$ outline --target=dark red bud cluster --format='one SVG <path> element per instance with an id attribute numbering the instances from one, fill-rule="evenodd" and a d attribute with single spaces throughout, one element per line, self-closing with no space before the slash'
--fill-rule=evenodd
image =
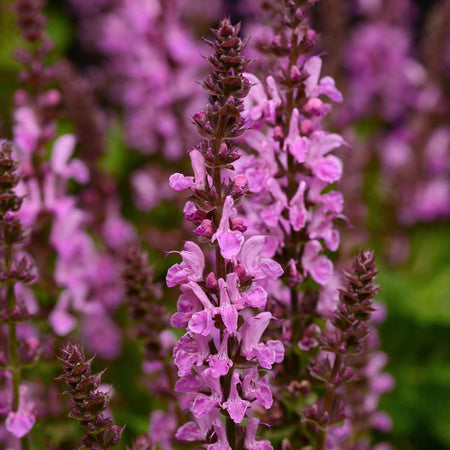
<path id="1" fill-rule="evenodd" d="M 162 295 L 161 286 L 157 283 L 155 283 L 153 270 L 148 264 L 147 255 L 141 251 L 137 246 L 130 248 L 125 258 L 125 268 L 123 274 L 125 284 L 127 303 L 129 307 L 132 318 L 137 326 L 136 333 L 138 338 L 144 343 L 145 349 L 145 359 L 151 361 L 159 359 L 163 356 L 163 351 L 159 336 L 161 332 L 170 326 L 169 316 L 166 306 L 160 303 Z"/>
<path id="2" fill-rule="evenodd" d="M 96 374 L 92 373 L 91 365 L 94 358 L 86 361 L 83 349 L 80 344 L 76 344 L 66 343 L 61 349 L 61 356 L 57 358 L 64 365 L 64 374 L 58 377 L 57 380 L 65 381 L 70 389 L 63 393 L 72 398 L 74 405 L 69 416 L 77 420 L 86 430 L 82 442 L 87 448 L 100 450 L 108 449 L 119 442 L 121 438 L 121 434 L 124 428 L 114 424 L 111 418 L 104 415 L 104 412 L 107 408 L 109 404 L 109 398 L 107 394 L 98 390 L 104 371 Z"/>
<path id="3" fill-rule="evenodd" d="M 206 41 L 214 50 L 214 54 L 207 58 L 211 65 L 212 69 L 210 73 L 202 84 L 203 89 L 209 94 L 209 104 L 207 110 L 194 115 L 193 120 L 197 127 L 199 134 L 208 141 L 214 141 L 219 135 L 221 140 L 227 140 L 235 138 L 243 134 L 245 130 L 245 121 L 241 116 L 243 109 L 243 99 L 249 92 L 251 85 L 243 75 L 251 61 L 241 54 L 247 42 L 239 38 L 240 24 L 233 25 L 228 17 L 219 22 L 218 28 L 212 31 L 216 39 L 214 42 Z M 205 152 L 205 158 L 207 162 L 211 159 L 214 164 L 226 165 L 231 163 L 240 156 L 230 148 L 228 144 L 223 144 L 219 154 Z"/>

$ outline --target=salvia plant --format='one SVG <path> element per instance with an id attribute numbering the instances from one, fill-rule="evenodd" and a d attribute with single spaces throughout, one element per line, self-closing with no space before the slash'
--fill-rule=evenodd
<path id="1" fill-rule="evenodd" d="M 436 61 L 432 47 L 440 46 L 441 55 L 448 49 L 449 0 L 438 2 L 429 16 L 417 55 L 412 37 L 416 12 L 410 1 L 270 0 L 233 2 L 222 0 L 68 0 L 47 4 L 42 0 L 14 0 L 8 5 L 15 28 L 17 81 L 11 92 L 9 118 L 0 114 L 0 203 L 0 447 L 10 450 L 70 448 L 152 450 L 196 449 L 225 450 L 388 450 L 392 419 L 380 406 L 381 396 L 394 388 L 394 378 L 383 370 L 389 357 L 382 351 L 379 327 L 385 319 L 385 306 L 375 298 L 379 291 L 375 253 L 365 241 L 379 233 L 390 245 L 381 252 L 397 265 L 409 257 L 406 229 L 417 222 L 443 220 L 450 215 L 448 91 L 445 81 L 450 69 L 450 60 Z M 49 21 L 56 36 L 53 14 L 71 23 L 73 45 L 65 58 L 45 31 Z M 388 218 L 377 231 L 367 224 L 372 205 L 365 197 L 372 188 L 376 194 L 376 207 Z"/>

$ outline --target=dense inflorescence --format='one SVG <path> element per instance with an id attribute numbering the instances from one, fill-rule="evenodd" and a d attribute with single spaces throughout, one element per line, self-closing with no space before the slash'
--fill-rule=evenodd
<path id="1" fill-rule="evenodd" d="M 71 409 L 69 415 L 84 428 L 83 446 L 93 449 L 108 449 L 118 444 L 133 450 L 196 448 L 219 450 L 317 449 L 350 450 L 388 449 L 387 443 L 374 444 L 373 431 L 388 432 L 392 424 L 389 415 L 379 409 L 380 396 L 394 387 L 393 378 L 382 371 L 388 359 L 380 349 L 378 330 L 384 308 L 373 301 L 377 292 L 375 256 L 369 249 L 355 255 L 350 272 L 340 273 L 357 239 L 340 244 L 350 221 L 344 213 L 344 194 L 365 181 L 367 173 L 346 177 L 342 157 L 356 140 L 350 127 L 354 120 L 364 121 L 375 111 L 382 131 L 350 165 L 350 173 L 372 150 L 376 151 L 387 194 L 397 183 L 401 187 L 391 199 L 402 225 L 447 215 L 447 149 L 450 139 L 444 116 L 449 105 L 441 100 L 444 66 L 426 74 L 411 56 L 409 0 L 350 3 L 345 8 L 358 19 L 356 25 L 341 15 L 330 20 L 328 11 L 345 6 L 326 0 L 320 13 L 315 13 L 316 0 L 250 0 L 223 6 L 221 0 L 124 0 L 66 1 L 69 15 L 74 13 L 84 50 L 72 48 L 75 60 L 55 62 L 47 32 L 44 0 L 16 0 L 14 5 L 23 46 L 15 55 L 20 64 L 19 88 L 14 95 L 13 142 L 0 141 L 0 412 L 0 444 L 12 449 L 71 447 L 79 440 L 76 422 L 67 420 L 53 380 L 61 362 Z M 241 38 L 241 26 L 226 16 L 201 44 L 199 37 L 221 6 L 249 19 L 253 41 Z M 329 116 L 344 99 L 333 78 L 325 75 L 323 44 L 329 44 L 335 54 L 329 65 L 338 83 L 346 77 L 350 100 L 337 119 Z M 84 349 L 110 361 L 117 396 L 111 405 L 112 387 L 102 384 L 103 372 L 93 373 L 93 359 L 86 360 Z M 447 21 L 434 18 L 428 45 L 440 41 Z M 127 430 L 114 424 L 110 408 L 117 405 L 120 421 L 128 420 Z M 330 29 L 323 40 L 316 31 L 317 18 Z M 171 266 L 158 252 L 178 248 L 165 254 L 182 260 Z M 420 179 L 434 188 L 420 192 L 412 180 Z M 39 381 L 27 376 L 39 358 Z M 198 62 L 207 47 L 209 74 Z M 361 202 L 359 192 L 352 192 L 350 209 Z M 204 76 L 201 93 L 194 90 L 194 80 Z M 349 73 L 339 73 L 341 51 Z M 345 35 L 346 24 L 355 29 L 349 41 Z M 413 149 L 421 148 L 420 158 L 409 158 Z M 384 65 L 390 77 L 378 77 Z M 413 201 L 401 203 L 414 190 Z M 192 175 L 184 174 L 189 159 Z M 330 33 L 340 34 L 330 43 Z M 150 250 L 147 255 L 135 242 Z"/>
<path id="2" fill-rule="evenodd" d="M 15 191 L 20 179 L 17 173 L 18 164 L 14 158 L 12 142 L 1 140 L 0 145 L 0 245 L 2 249 L 2 259 L 0 269 L 0 278 L 2 285 L 0 300 L 0 315 L 2 322 L 8 330 L 8 336 L 0 345 L 1 373 L 5 370 L 10 374 L 5 392 L 1 395 L 10 400 L 2 409 L 3 413 L 6 417 L 6 430 L 12 435 L 22 440 L 23 448 L 29 448 L 27 435 L 35 423 L 34 407 L 33 403 L 27 394 L 27 387 L 22 382 L 22 371 L 24 366 L 34 363 L 40 352 L 40 343 L 36 336 L 30 336 L 24 340 L 18 333 L 18 327 L 31 317 L 32 306 L 29 302 L 25 301 L 27 290 L 25 286 L 36 279 L 36 271 L 34 265 L 30 258 L 22 249 L 26 236 L 24 228 L 17 216 L 22 204 L 22 198 L 17 195 Z"/>
<path id="3" fill-rule="evenodd" d="M 208 58 L 213 70 L 202 85 L 209 95 L 209 103 L 206 110 L 196 114 L 193 119 L 204 141 L 189 153 L 195 177 L 174 174 L 169 181 L 175 190 L 191 189 L 191 197 L 184 210 L 185 218 L 197 226 L 194 232 L 201 242 L 209 243 L 215 247 L 214 266 L 209 270 L 210 254 L 193 242 L 185 242 L 185 249 L 181 252 L 182 262 L 170 268 L 167 275 L 167 286 L 179 285 L 182 293 L 178 301 L 178 312 L 171 317 L 173 326 L 187 329 L 174 348 L 174 359 L 180 377 L 175 390 L 184 394 L 184 407 L 191 411 L 194 420 L 180 427 L 176 436 L 181 440 L 205 442 L 207 448 L 252 448 L 258 445 L 271 449 L 270 442 L 256 439 L 258 421 L 253 411 L 259 408 L 270 408 L 272 401 L 267 375 L 261 376 L 260 369 L 270 370 L 274 364 L 282 361 L 284 352 L 281 343 L 275 340 L 264 341 L 263 334 L 271 319 L 271 312 L 264 311 L 267 295 L 264 286 L 268 279 L 280 277 L 282 267 L 264 254 L 265 236 L 253 236 L 246 239 L 244 235 L 246 227 L 236 213 L 236 207 L 243 202 L 247 187 L 247 177 L 230 172 L 239 156 L 231 141 L 245 133 L 245 120 L 241 115 L 244 99 L 251 85 L 242 75 L 249 63 L 241 53 L 245 44 L 238 35 L 240 27 L 232 25 L 229 19 L 223 19 L 215 31 L 216 42 L 210 44 L 214 50 L 214 55 Z M 226 426 L 220 419 L 226 416 Z M 217 442 L 209 443 L 214 435 Z"/>
<path id="4" fill-rule="evenodd" d="M 104 372 L 93 374 L 91 367 L 93 359 L 86 361 L 83 349 L 80 344 L 75 344 L 67 343 L 61 349 L 61 356 L 58 358 L 64 366 L 64 374 L 56 379 L 66 382 L 69 388 L 65 393 L 72 398 L 74 405 L 68 416 L 75 419 L 85 428 L 85 433 L 82 440 L 83 445 L 94 450 L 100 450 L 109 449 L 120 441 L 123 428 L 114 424 L 112 419 L 105 414 L 109 404 L 109 398 L 108 393 L 102 392 L 99 388 L 101 381 Z"/>
<path id="5" fill-rule="evenodd" d="M 339 289 L 339 298 L 334 316 L 327 323 L 319 338 L 322 343 L 321 352 L 310 368 L 311 375 L 315 378 L 323 381 L 326 385 L 325 396 L 321 401 L 306 409 L 303 414 L 306 419 L 316 423 L 319 429 L 318 433 L 317 450 L 325 449 L 328 428 L 341 422 L 347 417 L 345 398 L 341 398 L 336 394 L 342 386 L 355 380 L 356 376 L 352 362 L 352 356 L 361 352 L 370 330 L 369 321 L 374 310 L 373 305 L 373 300 L 378 290 L 378 286 L 374 284 L 377 272 L 374 252 L 367 250 L 354 257 L 351 271 L 345 274 L 345 285 Z"/>

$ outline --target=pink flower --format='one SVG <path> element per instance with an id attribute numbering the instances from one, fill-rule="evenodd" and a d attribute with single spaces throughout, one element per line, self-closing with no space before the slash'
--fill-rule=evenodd
<path id="1" fill-rule="evenodd" d="M 227 409 L 230 416 L 235 423 L 241 423 L 244 418 L 247 409 L 250 405 L 250 402 L 241 398 L 237 390 L 237 384 L 240 384 L 239 376 L 235 371 L 232 378 L 231 383 L 230 393 L 227 401 L 222 404 L 223 408 Z"/>
<path id="2" fill-rule="evenodd" d="M 306 181 L 301 181 L 296 193 L 292 198 L 290 202 L 289 213 L 289 219 L 293 229 L 297 231 L 304 227 L 309 216 L 308 211 L 305 206 L 304 197 L 305 192 L 306 188 Z"/>
<path id="3" fill-rule="evenodd" d="M 189 374 L 194 365 L 201 366 L 210 353 L 208 339 L 204 336 L 197 334 L 191 338 L 188 334 L 184 334 L 180 339 L 175 346 L 173 352 L 174 360 L 175 364 L 178 368 L 178 375 L 182 377 Z"/>
<path id="4" fill-rule="evenodd" d="M 107 216 L 102 228 L 103 235 L 108 245 L 114 249 L 119 249 L 123 246 L 132 242 L 136 237 L 136 231 L 132 224 L 126 220 L 121 215 L 119 205 L 114 203 L 108 206 L 107 211 Z"/>
<path id="5" fill-rule="evenodd" d="M 230 259 L 238 254 L 244 241 L 244 238 L 241 232 L 237 231 L 231 231 L 230 224 L 229 225 L 230 218 L 234 211 L 233 206 L 233 200 L 231 196 L 227 196 L 224 203 L 221 220 L 218 229 L 211 238 L 211 242 L 218 241 L 221 253 L 222 256 L 226 259 Z"/>
<path id="6" fill-rule="evenodd" d="M 283 270 L 280 265 L 275 261 L 273 259 L 262 256 L 266 240 L 264 236 L 251 236 L 244 244 L 240 253 L 241 262 L 247 273 L 255 278 L 256 280 L 268 277 L 273 278 L 278 278 L 283 274 Z"/>
<path id="7" fill-rule="evenodd" d="M 16 412 L 14 411 L 9 412 L 5 423 L 7 431 L 9 432 L 19 439 L 28 434 L 31 430 L 36 420 L 36 419 L 33 413 L 34 404 L 26 398 L 27 392 L 26 386 L 20 384 L 19 391 L 19 397 L 18 408 Z"/>
<path id="8" fill-rule="evenodd" d="M 290 120 L 289 133 L 284 141 L 284 145 L 283 150 L 286 151 L 288 150 L 296 160 L 300 163 L 304 162 L 306 154 L 307 148 L 305 138 L 301 137 L 299 133 L 299 120 L 300 116 L 299 112 L 297 108 L 295 108 L 292 113 L 291 119 Z"/>
<path id="9" fill-rule="evenodd" d="M 210 367 L 212 376 L 219 378 L 220 376 L 224 376 L 228 373 L 229 369 L 233 364 L 232 360 L 228 356 L 228 335 L 225 330 L 220 347 L 218 353 L 214 355 L 210 355 L 208 358 L 209 366 Z"/>
<path id="10" fill-rule="evenodd" d="M 193 282 L 189 282 L 189 285 L 193 292 L 205 309 L 198 311 L 193 314 L 188 323 L 188 328 L 191 332 L 200 334 L 204 336 L 209 336 L 211 332 L 214 325 L 213 321 L 213 317 L 216 311 L 211 302 L 204 291 L 198 284 Z"/>
<path id="11" fill-rule="evenodd" d="M 206 168 L 205 161 L 203 155 L 197 150 L 195 149 L 190 152 L 190 156 L 191 162 L 194 172 L 194 176 L 184 176 L 183 174 L 177 173 L 171 175 L 169 179 L 169 183 L 172 188 L 177 191 L 181 191 L 189 188 L 193 189 L 204 190 L 206 181 Z"/>
<path id="12" fill-rule="evenodd" d="M 217 437 L 217 443 L 209 444 L 204 447 L 209 450 L 232 450 L 232 449 L 228 442 L 225 428 L 220 420 L 215 420 L 213 423 L 215 433 Z"/>
<path id="13" fill-rule="evenodd" d="M 15 143 L 21 152 L 28 155 L 35 151 L 41 131 L 34 111 L 28 107 L 24 106 L 16 109 L 14 113 L 15 124 L 13 128 L 14 140 Z"/>
<path id="14" fill-rule="evenodd" d="M 333 155 L 324 156 L 334 149 L 347 144 L 340 135 L 332 133 L 327 133 L 321 130 L 319 130 L 312 133 L 307 142 L 308 151 L 305 163 L 319 179 L 328 183 L 332 183 L 339 180 L 342 175 L 342 161 Z"/>
<path id="15" fill-rule="evenodd" d="M 272 317 L 271 312 L 263 312 L 255 316 L 251 316 L 246 319 L 242 328 L 242 339 L 241 350 L 244 356 L 250 361 L 255 356 L 262 368 L 271 369 L 273 363 L 282 361 L 284 357 L 284 347 L 280 341 L 269 341 L 265 344 L 259 342 Z"/>
<path id="16" fill-rule="evenodd" d="M 81 160 L 74 158 L 69 161 L 75 149 L 76 142 L 75 135 L 67 134 L 58 138 L 54 143 L 50 160 L 50 164 L 53 171 L 62 178 L 66 180 L 72 178 L 83 185 L 89 181 L 89 172 L 86 166 Z"/>
<path id="17" fill-rule="evenodd" d="M 236 331 L 237 327 L 238 313 L 236 307 L 232 305 L 226 288 L 226 284 L 223 279 L 219 279 L 220 299 L 220 305 L 218 309 L 222 318 L 222 320 L 226 328 L 229 333 L 233 333 Z"/>
<path id="18" fill-rule="evenodd" d="M 309 272 L 314 281 L 322 285 L 326 284 L 332 275 L 333 267 L 331 261 L 324 255 L 319 254 L 322 249 L 322 247 L 317 240 L 308 241 L 305 246 L 302 258 L 302 264 L 305 272 Z"/>
<path id="19" fill-rule="evenodd" d="M 185 250 L 181 251 L 180 254 L 182 258 L 182 263 L 173 265 L 167 272 L 166 281 L 168 287 L 172 287 L 178 284 L 186 283 L 190 281 L 193 281 L 197 282 L 203 280 L 203 273 L 205 262 L 204 254 L 198 245 L 191 241 L 187 241 L 184 246 Z"/>
<path id="20" fill-rule="evenodd" d="M 256 399 L 264 408 L 268 409 L 272 407 L 273 401 L 272 392 L 266 377 L 260 378 L 256 367 L 246 370 L 243 379 L 243 392 L 246 398 L 250 400 Z"/>
<path id="21" fill-rule="evenodd" d="M 322 206 L 315 210 L 311 217 L 310 223 L 308 227 L 308 234 L 311 239 L 315 239 L 322 238 L 329 249 L 333 251 L 336 251 L 339 245 L 340 238 L 339 233 L 336 229 L 333 228 L 333 224 L 334 214 L 329 214 L 325 206 Z"/>
<path id="22" fill-rule="evenodd" d="M 244 444 L 245 448 L 249 450 L 272 450 L 273 448 L 269 440 L 257 440 L 256 435 L 259 423 L 259 419 L 253 417 L 248 420 L 246 430 L 246 434 Z"/>
<path id="23" fill-rule="evenodd" d="M 314 56 L 305 61 L 304 68 L 309 75 L 305 82 L 305 90 L 308 97 L 317 97 L 322 94 L 325 95 L 332 100 L 336 102 L 341 103 L 343 100 L 342 94 L 336 89 L 334 79 L 328 76 L 323 78 L 319 81 L 320 74 L 322 66 L 322 59 L 318 56 Z"/>
<path id="24" fill-rule="evenodd" d="M 60 295 L 56 306 L 50 314 L 48 320 L 54 331 L 58 336 L 65 336 L 71 332 L 75 328 L 77 321 L 68 311 L 70 300 L 70 293 L 67 291 L 63 291 Z"/>

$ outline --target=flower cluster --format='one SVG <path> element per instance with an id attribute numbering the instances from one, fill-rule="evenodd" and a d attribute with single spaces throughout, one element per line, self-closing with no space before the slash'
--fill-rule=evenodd
<path id="1" fill-rule="evenodd" d="M 267 375 L 260 377 L 260 368 L 270 371 L 274 364 L 282 361 L 284 352 L 281 342 L 274 340 L 264 340 L 263 335 L 271 320 L 271 313 L 264 310 L 268 298 L 264 286 L 269 278 L 278 278 L 282 273 L 280 265 L 266 255 L 267 242 L 265 236 L 244 237 L 246 226 L 237 215 L 236 207 L 242 203 L 248 184 L 245 176 L 232 174 L 233 164 L 240 156 L 232 145 L 232 140 L 245 132 L 245 119 L 241 116 L 243 101 L 250 88 L 250 83 L 242 76 L 249 63 L 241 53 L 245 44 L 238 35 L 240 27 L 232 25 L 229 19 L 223 19 L 215 31 L 216 42 L 208 42 L 215 51 L 208 59 L 213 69 L 202 85 L 209 95 L 209 103 L 206 110 L 194 115 L 194 121 L 203 140 L 201 145 L 189 152 L 195 176 L 174 174 L 169 181 L 175 190 L 189 189 L 192 195 L 184 210 L 185 218 L 197 226 L 194 232 L 200 240 L 215 246 L 214 270 L 208 269 L 210 255 L 193 242 L 187 242 L 181 254 L 182 262 L 170 268 L 167 275 L 168 287 L 179 285 L 182 293 L 178 301 L 178 311 L 172 317 L 172 325 L 188 329 L 174 347 L 174 359 L 180 377 L 175 390 L 185 394 L 184 404 L 196 419 L 178 428 L 177 439 L 207 442 L 215 435 L 218 440 L 205 448 L 240 448 L 245 440 L 246 448 L 271 448 L 269 442 L 256 440 L 257 418 L 246 419 L 256 407 L 271 408 L 272 398 Z M 220 412 L 226 416 L 226 427 L 222 424 Z"/>
<path id="2" fill-rule="evenodd" d="M 276 409 L 266 420 L 281 427 L 293 412 L 285 405 L 294 401 L 300 406 L 309 395 L 314 385 L 306 366 L 318 348 L 321 355 L 325 344 L 320 339 L 322 318 L 332 318 L 339 314 L 338 299 L 339 275 L 334 273 L 332 261 L 324 254 L 326 250 L 337 251 L 340 240 L 335 220 L 343 217 L 343 195 L 332 187 L 342 178 L 343 166 L 341 160 L 331 152 L 347 144 L 340 134 L 327 132 L 323 127 L 323 119 L 331 110 L 330 101 L 340 103 L 343 99 L 331 77 L 321 77 L 322 59 L 317 53 L 316 34 L 310 25 L 309 7 L 300 1 L 265 2 L 271 28 L 265 28 L 258 42 L 259 49 L 265 54 L 258 73 L 263 74 L 269 67 L 270 75 L 261 81 L 262 75 L 245 74 L 252 85 L 249 95 L 245 100 L 245 116 L 253 127 L 239 141 L 245 155 L 238 163 L 238 172 L 246 176 L 252 199 L 243 206 L 250 232 L 270 234 L 272 242 L 272 254 L 284 269 L 283 285 L 272 285 L 271 293 L 275 294 L 269 304 L 271 309 L 282 322 L 282 330 L 272 330 L 272 335 L 281 338 L 287 349 L 286 363 L 280 368 L 272 388 L 276 396 Z M 295 429 L 286 439 L 286 445 L 297 447 L 314 443 L 314 438 L 305 436 L 304 429 Z M 298 418 L 305 418 L 299 406 L 296 413 Z M 337 409 L 336 420 L 344 420 Z M 319 427 L 314 430 L 320 443 Z"/>
<path id="3" fill-rule="evenodd" d="M 417 13 L 416 6 L 409 0 L 396 1 L 386 0 L 378 3 L 357 2 L 358 7 L 349 11 L 355 24 L 348 36 L 342 39 L 343 70 L 339 75 L 347 89 L 346 95 L 349 99 L 336 117 L 335 122 L 349 137 L 358 156 L 356 162 L 350 157 L 345 161 L 346 171 L 345 180 L 357 180 L 357 183 L 343 182 L 344 195 L 350 200 L 349 217 L 355 225 L 367 226 L 367 213 L 364 209 L 364 184 L 373 169 L 375 159 L 379 162 L 380 189 L 375 193 L 387 214 L 385 234 L 400 252 L 392 251 L 391 262 L 401 262 L 405 258 L 394 253 L 407 254 L 408 250 L 405 237 L 400 232 L 418 222 L 429 222 L 447 219 L 450 213 L 448 199 L 450 191 L 448 162 L 450 149 L 449 130 L 446 122 L 449 106 L 444 79 L 449 73 L 444 62 L 436 71 L 436 65 L 428 59 L 430 54 L 445 54 L 446 38 L 450 9 L 448 3 L 437 4 L 421 36 L 414 36 L 413 31 Z M 354 123 L 359 122 L 362 133 L 353 134 Z M 415 41 L 419 41 L 423 50 L 422 55 L 416 52 Z"/>
<path id="4" fill-rule="evenodd" d="M 86 430 L 82 440 L 83 445 L 93 450 L 98 450 L 109 449 L 120 441 L 123 429 L 113 423 L 112 419 L 104 414 L 109 404 L 109 397 L 107 393 L 103 392 L 99 389 L 103 373 L 92 374 L 91 366 L 93 359 L 86 361 L 83 349 L 80 344 L 72 344 L 68 343 L 61 348 L 61 356 L 58 358 L 64 366 L 64 374 L 56 379 L 66 382 L 69 388 L 65 393 L 72 398 L 74 405 L 69 415 L 80 423 Z"/>
<path id="5" fill-rule="evenodd" d="M 378 290 L 378 286 L 373 283 L 377 274 L 374 251 L 361 251 L 354 257 L 351 271 L 345 274 L 345 286 L 339 290 L 339 299 L 334 317 L 328 321 L 320 336 L 322 344 L 321 351 L 316 359 L 310 366 L 310 372 L 312 377 L 322 381 L 326 386 L 325 397 L 304 411 L 304 420 L 314 424 L 318 430 L 317 450 L 321 450 L 326 448 L 327 435 L 328 429 L 348 418 L 345 431 L 340 433 L 339 438 L 342 441 L 354 432 L 353 441 L 357 440 L 357 429 L 351 429 L 353 423 L 357 423 L 360 418 L 356 415 L 357 409 L 350 411 L 346 410 L 347 397 L 344 388 L 346 384 L 361 381 L 358 377 L 362 368 L 356 366 L 357 360 L 354 356 L 362 353 L 370 331 L 369 321 L 374 309 L 373 300 Z M 348 413 L 355 413 L 354 417 Z"/>
<path id="6" fill-rule="evenodd" d="M 22 35 L 28 46 L 18 52 L 17 57 L 25 67 L 20 75 L 20 80 L 27 90 L 16 91 L 15 125 L 13 133 L 23 177 L 18 187 L 18 193 L 24 196 L 23 205 L 18 215 L 26 227 L 33 227 L 34 256 L 39 261 L 43 279 L 61 290 L 56 306 L 49 316 L 49 321 L 56 335 L 65 336 L 77 326 L 77 319 L 71 313 L 71 309 L 82 316 L 81 328 L 84 339 L 98 354 L 112 358 L 120 352 L 120 333 L 109 316 L 109 312 L 115 310 L 122 300 L 118 263 L 110 252 L 98 248 L 89 232 L 91 216 L 71 192 L 68 184 L 73 180 L 82 186 L 90 183 L 90 172 L 84 161 L 73 157 L 77 143 L 74 135 L 66 134 L 58 137 L 53 143 L 49 160 L 46 155 L 47 145 L 55 134 L 55 119 L 57 108 L 61 103 L 61 94 L 55 89 L 48 89 L 48 83 L 54 79 L 55 69 L 46 65 L 46 60 L 51 44 L 44 32 L 45 16 L 41 13 L 42 2 L 22 0 L 16 4 Z M 116 203 L 109 201 L 104 214 L 105 218 L 100 230 L 100 238 L 108 247 L 115 249 L 134 238 L 134 229 L 120 217 Z M 101 342 L 90 330 L 93 322 L 101 325 L 104 333 L 109 335 L 109 339 Z M 53 273 L 48 273 L 48 261 L 53 257 L 54 251 L 57 256 Z M 51 225 L 50 237 L 46 234 L 49 221 Z M 46 245 L 47 239 L 51 246 Z"/>
<path id="7" fill-rule="evenodd" d="M 338 280 L 333 275 L 333 263 L 324 253 L 325 248 L 335 252 L 339 245 L 339 235 L 334 221 L 342 215 L 343 198 L 340 192 L 330 189 L 342 176 L 342 161 L 330 152 L 346 144 L 340 135 L 325 131 L 322 127 L 322 119 L 332 109 L 328 101 L 342 102 L 342 96 L 335 86 L 334 80 L 329 77 L 320 78 L 322 60 L 315 52 L 316 34 L 308 24 L 308 8 L 301 7 L 302 2 L 269 2 L 272 27 L 272 38 L 262 47 L 275 64 L 271 74 L 263 82 L 253 74 L 246 75 L 253 85 L 246 102 L 246 116 L 254 128 L 243 137 L 241 145 L 246 154 L 239 166 L 239 172 L 246 175 L 253 200 L 243 207 L 253 233 L 261 232 L 270 235 L 272 240 L 272 253 L 285 270 L 283 286 L 278 286 L 278 295 L 272 305 L 283 322 L 282 339 L 290 349 L 290 361 L 286 382 L 297 380 L 300 375 L 298 350 L 307 351 L 318 345 L 315 336 L 317 326 L 312 322 L 312 318 L 331 314 L 335 306 L 336 295 L 333 288 Z M 308 279 L 314 281 L 320 288 L 304 289 Z"/>
<path id="8" fill-rule="evenodd" d="M 174 391 L 176 375 L 176 370 L 171 356 L 176 339 L 170 328 L 170 318 L 165 301 L 162 297 L 162 286 L 154 281 L 153 269 L 148 266 L 148 259 L 146 254 L 140 251 L 138 247 L 133 247 L 127 252 L 123 276 L 125 281 L 126 299 L 133 321 L 131 329 L 135 338 L 142 342 L 144 349 L 144 358 L 143 371 L 146 375 L 145 380 L 146 387 L 153 398 L 158 398 L 166 402 L 166 411 L 156 410 L 151 412 L 149 433 L 153 443 L 158 444 L 165 448 L 170 448 L 174 440 L 174 435 L 180 415 L 177 396 Z M 140 440 L 144 441 L 145 437 L 141 435 Z M 138 439 L 135 446 L 141 445 Z"/>
<path id="9" fill-rule="evenodd" d="M 64 404 L 45 380 L 54 380 L 60 360 L 65 372 L 55 379 L 67 382 L 71 416 L 83 427 L 82 446 L 106 450 L 118 444 L 134 450 L 197 448 L 216 450 L 370 449 L 372 430 L 390 431 L 391 418 L 378 408 L 380 396 L 394 387 L 393 378 L 382 372 L 387 358 L 381 351 L 376 327 L 382 320 L 376 296 L 374 252 L 361 250 L 353 260 L 351 271 L 341 275 L 339 269 L 354 250 L 354 239 L 342 247 L 340 223 L 348 225 L 342 192 L 362 179 L 345 179 L 343 159 L 353 137 L 348 122 L 376 109 L 383 130 L 373 148 L 383 141 L 381 172 L 388 180 L 399 167 L 414 167 L 399 180 L 405 188 L 398 196 L 410 191 L 406 178 L 418 175 L 417 161 L 409 157 L 408 145 L 422 148 L 421 160 L 438 181 L 447 174 L 446 153 L 450 137 L 444 118 L 446 106 L 438 107 L 440 95 L 419 89 L 422 75 L 441 80 L 441 74 L 428 75 L 409 57 L 410 45 L 397 28 L 408 27 L 407 0 L 401 0 L 387 13 L 378 12 L 380 2 L 353 2 L 347 10 L 374 18 L 372 27 L 357 26 L 355 34 L 367 38 L 365 43 L 352 41 L 347 59 L 350 79 L 363 70 L 349 92 L 364 91 L 333 122 L 343 133 L 330 132 L 331 111 L 344 99 L 332 76 L 324 76 L 323 55 L 314 20 L 328 13 L 314 10 L 317 0 L 263 0 L 228 4 L 223 0 L 95 0 L 88 2 L 65 0 L 75 14 L 82 44 L 75 64 L 66 59 L 49 66 L 52 44 L 46 34 L 42 0 L 14 0 L 24 47 L 15 53 L 20 63 L 20 88 L 14 95 L 13 142 L 0 141 L 0 417 L 0 444 L 12 449 L 72 447 L 79 437 L 75 422 L 63 426 Z M 130 425 L 126 428 L 115 425 L 110 407 L 111 387 L 101 384 L 104 371 L 94 374 L 93 359 L 86 360 L 84 348 L 111 362 L 111 372 L 118 377 L 115 397 Z M 249 28 L 257 35 L 248 49 L 240 26 L 226 16 L 201 44 L 197 38 L 222 6 L 235 14 L 254 18 Z M 405 223 L 419 210 L 430 218 L 444 203 L 448 187 L 413 200 L 401 215 Z M 385 55 L 389 73 L 400 61 L 402 66 L 393 83 L 380 77 L 374 55 Z M 200 53 L 209 46 L 209 73 L 203 74 Z M 42 381 L 24 382 L 36 361 Z M 172 267 L 157 250 L 176 248 Z M 398 42 L 394 50 L 379 39 L 383 33 Z M 426 114 L 420 118 L 407 115 L 419 103 Z M 182 204 L 183 220 L 176 224 L 176 206 Z M 106 110 L 102 110 L 94 97 L 101 92 Z M 202 75 L 201 92 L 196 93 L 194 80 Z M 324 0 L 324 9 L 333 9 L 336 0 Z M 161 225 L 160 235 L 152 230 L 153 220 Z M 400 156 L 390 149 L 403 146 L 405 154 Z M 87 49 L 99 57 L 92 66 Z M 62 427 L 61 436 L 53 436 L 52 427 Z M 136 222 L 136 229 L 121 214 L 125 214 Z M 396 119 L 395 127 L 388 130 L 387 122 Z M 126 145 L 141 152 L 129 154 Z M 343 18 L 335 27 L 343 32 Z M 397 100 L 408 95 L 410 104 Z M 345 45 L 341 35 L 335 46 Z M 189 160 L 192 174 L 184 171 Z M 143 253 L 137 242 L 149 249 Z"/>
<path id="10" fill-rule="evenodd" d="M 255 127 L 245 135 L 242 144 L 248 155 L 241 162 L 239 170 L 247 176 L 252 199 L 246 212 L 254 230 L 265 230 L 275 238 L 274 245 L 282 260 L 290 269 L 285 275 L 288 286 L 296 286 L 309 276 L 318 284 L 325 285 L 330 281 L 332 274 L 332 263 L 323 253 L 323 242 L 330 251 L 337 251 L 340 236 L 332 223 L 342 213 L 343 199 L 340 193 L 328 188 L 342 176 L 342 162 L 330 152 L 346 143 L 340 135 L 325 131 L 320 124 L 331 108 L 324 98 L 340 103 L 343 99 L 330 77 L 320 78 L 322 59 L 313 53 L 315 34 L 304 22 L 302 9 L 293 7 L 288 1 L 287 11 L 275 11 L 274 14 L 286 14 L 287 23 L 273 39 L 267 49 L 272 55 L 279 56 L 279 65 L 265 81 L 261 81 L 253 74 L 246 75 L 253 85 L 246 103 L 246 115 Z"/>
<path id="11" fill-rule="evenodd" d="M 23 337 L 23 329 L 19 329 L 31 315 L 33 305 L 23 300 L 27 298 L 27 289 L 25 285 L 35 280 L 36 276 L 35 268 L 30 258 L 20 247 L 24 242 L 26 235 L 21 222 L 17 216 L 22 204 L 22 198 L 16 194 L 15 189 L 20 181 L 17 172 L 17 163 L 14 158 L 12 142 L 2 140 L 0 144 L 0 245 L 2 249 L 2 260 L 0 270 L 0 278 L 2 285 L 0 293 L 0 314 L 2 322 L 1 328 L 8 328 L 8 337 L 0 344 L 0 354 L 1 372 L 8 371 L 6 392 L 2 396 L 10 400 L 2 407 L 2 415 L 6 415 L 6 429 L 9 433 L 17 438 L 22 438 L 24 448 L 29 448 L 27 437 L 36 420 L 33 411 L 33 404 L 28 395 L 26 385 L 22 384 L 22 367 L 35 361 L 39 355 L 40 343 L 36 336 Z"/>

